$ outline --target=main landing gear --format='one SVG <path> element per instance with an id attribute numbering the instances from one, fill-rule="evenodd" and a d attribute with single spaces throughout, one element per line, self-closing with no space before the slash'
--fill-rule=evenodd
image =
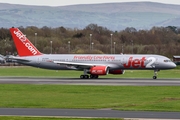
<path id="1" fill-rule="evenodd" d="M 80 79 L 89 79 L 89 78 L 93 79 L 97 79 L 98 77 L 98 75 L 95 75 L 91 74 L 89 75 L 91 76 L 87 75 L 88 71 L 87 69 L 84 69 L 84 74 L 82 75 L 80 75 Z"/>
<path id="2" fill-rule="evenodd" d="M 89 75 L 80 75 L 80 78 L 83 79 L 89 79 Z"/>
<path id="3" fill-rule="evenodd" d="M 157 79 L 157 72 L 160 70 L 154 70 L 154 74 L 153 79 Z"/>
<path id="4" fill-rule="evenodd" d="M 89 75 L 80 75 L 80 78 L 83 79 L 89 79 L 89 78 L 93 79 L 97 79 L 98 77 L 98 75 L 92 75 L 92 73 L 89 77 Z"/>

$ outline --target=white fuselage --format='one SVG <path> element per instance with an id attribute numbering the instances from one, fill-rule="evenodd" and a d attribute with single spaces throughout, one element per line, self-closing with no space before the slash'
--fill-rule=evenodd
<path id="1" fill-rule="evenodd" d="M 176 67 L 176 65 L 168 58 L 164 56 L 158 55 L 150 55 L 136 54 L 138 55 L 132 54 L 122 54 L 124 55 L 118 54 L 72 54 L 45 54 L 41 55 L 33 56 L 22 57 L 18 57 L 24 59 L 29 61 L 30 62 L 24 61 L 16 61 L 19 62 L 19 63 L 41 68 L 50 69 L 61 70 L 59 69 L 68 70 L 81 70 L 81 68 L 75 67 L 73 66 L 75 65 L 67 64 L 69 65 L 63 64 L 61 66 L 61 63 L 59 64 L 54 63 L 54 61 L 65 62 L 69 62 L 80 64 L 78 65 L 85 64 L 92 64 L 95 66 L 108 66 L 110 70 L 117 69 L 159 69 L 157 70 L 164 69 L 171 69 Z"/>

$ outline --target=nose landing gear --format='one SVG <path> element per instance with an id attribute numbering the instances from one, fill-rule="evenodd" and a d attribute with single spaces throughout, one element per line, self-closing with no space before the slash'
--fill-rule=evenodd
<path id="1" fill-rule="evenodd" d="M 153 79 L 157 79 L 157 72 L 161 70 L 156 69 L 155 71 L 154 69 L 154 74 Z"/>

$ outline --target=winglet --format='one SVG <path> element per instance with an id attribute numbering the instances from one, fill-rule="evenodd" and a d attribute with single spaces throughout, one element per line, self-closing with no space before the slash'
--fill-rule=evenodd
<path id="1" fill-rule="evenodd" d="M 13 28 L 10 28 L 10 31 L 14 41 L 17 51 L 19 56 L 32 56 L 41 55 L 42 53 L 38 51 L 38 50 L 26 37 L 18 28 L 11 27 Z"/>

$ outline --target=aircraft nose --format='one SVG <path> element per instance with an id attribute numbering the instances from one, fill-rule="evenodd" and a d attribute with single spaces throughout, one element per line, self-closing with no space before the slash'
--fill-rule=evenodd
<path id="1" fill-rule="evenodd" d="M 172 62 L 170 66 L 172 68 L 176 68 L 176 64 Z"/>

